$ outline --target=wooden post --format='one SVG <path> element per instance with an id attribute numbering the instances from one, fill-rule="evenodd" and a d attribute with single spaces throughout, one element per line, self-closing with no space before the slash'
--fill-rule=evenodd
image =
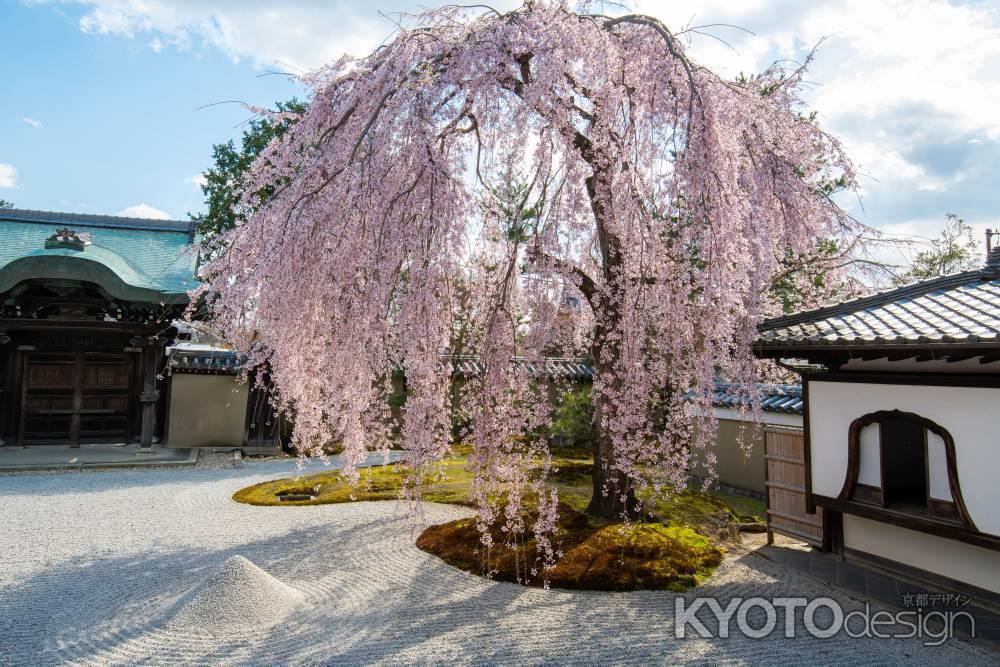
<path id="1" fill-rule="evenodd" d="M 140 400 L 142 404 L 141 417 L 141 432 L 139 453 L 151 453 L 155 426 L 156 406 L 158 398 L 158 391 L 156 391 L 156 370 L 159 345 L 156 339 L 151 337 L 146 339 L 143 346 L 142 357 L 143 370 L 142 375 L 142 391 L 140 395 Z"/>
<path id="2" fill-rule="evenodd" d="M 769 479 L 768 460 L 770 453 L 770 440 L 768 431 L 764 429 L 762 435 L 762 439 L 764 448 L 763 467 L 765 511 L 765 522 L 767 527 L 766 534 L 766 543 L 768 546 L 773 545 L 775 541 L 774 536 L 775 534 L 771 527 L 771 521 L 770 517 L 771 503 L 770 501 L 771 493 L 768 483 Z"/>
<path id="3" fill-rule="evenodd" d="M 84 355 L 80 352 L 76 352 L 75 356 L 73 404 L 73 414 L 71 420 L 70 433 L 70 448 L 80 448 L 80 434 L 82 426 L 82 421 L 81 412 L 83 408 L 82 396 L 84 377 Z"/>
<path id="4" fill-rule="evenodd" d="M 4 445 L 10 434 L 10 424 L 14 411 L 10 405 L 15 393 L 12 389 L 14 356 L 10 345 L 11 339 L 9 335 L 0 330 L 0 446 Z"/>

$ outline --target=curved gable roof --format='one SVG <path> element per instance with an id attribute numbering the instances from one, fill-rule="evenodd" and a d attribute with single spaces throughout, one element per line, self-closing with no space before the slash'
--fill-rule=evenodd
<path id="1" fill-rule="evenodd" d="M 190 221 L 160 220 L 46 212 L 11 209 L 0 211 L 0 292 L 5 291 L 20 281 L 31 278 L 61 278 L 85 280 L 98 283 L 117 298 L 147 302 L 181 302 L 187 299 L 186 292 L 196 287 L 197 249 L 194 244 L 194 223 Z M 82 249 L 62 247 L 46 249 L 46 240 L 58 230 L 68 228 L 88 241 Z"/>

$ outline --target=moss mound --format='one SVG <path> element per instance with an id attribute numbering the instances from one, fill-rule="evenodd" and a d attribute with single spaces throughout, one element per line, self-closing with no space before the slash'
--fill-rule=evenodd
<path id="1" fill-rule="evenodd" d="M 401 479 L 397 474 L 388 473 L 383 469 L 368 468 L 362 471 L 359 486 L 353 491 L 345 476 L 337 471 L 304 477 L 273 480 L 253 485 L 240 490 L 233 494 L 232 499 L 237 502 L 253 505 L 269 506 L 274 505 L 309 505 L 348 502 L 362 496 L 366 499 L 395 499 L 401 487 Z"/>
<path id="2" fill-rule="evenodd" d="M 416 539 L 418 547 L 465 571 L 499 580 L 537 586 L 545 584 L 560 588 L 617 591 L 648 589 L 683 591 L 705 580 L 721 562 L 725 552 L 689 527 L 648 523 L 625 526 L 621 524 L 599 524 L 569 507 L 560 505 L 556 537 L 563 554 L 547 572 L 536 571 L 537 545 L 530 534 L 512 544 L 504 544 L 506 534 L 494 528 L 494 547 L 484 548 L 474 519 L 462 519 L 428 528 Z M 536 515 L 528 509 L 524 525 L 532 525 Z"/>
<path id="3" fill-rule="evenodd" d="M 458 568 L 495 579 L 539 586 L 547 582 L 559 588 L 605 590 L 669 589 L 682 592 L 709 577 L 725 555 L 713 542 L 736 540 L 744 512 L 755 508 L 751 505 L 738 514 L 722 496 L 689 490 L 651 505 L 651 522 L 626 526 L 591 520 L 583 512 L 591 496 L 592 461 L 578 458 L 557 459 L 549 481 L 558 488 L 561 501 L 556 536 L 560 559 L 546 572 L 539 572 L 536 543 L 530 532 L 512 541 L 510 534 L 495 528 L 492 548 L 485 549 L 473 518 L 460 520 L 428 528 L 418 537 L 417 546 Z M 274 480 L 244 488 L 233 495 L 235 501 L 254 505 L 287 506 L 398 499 L 406 472 L 395 465 L 361 469 L 359 483 L 352 488 L 343 472 L 333 471 L 303 477 Z M 458 445 L 425 482 L 424 501 L 469 505 L 470 473 L 465 468 L 467 450 Z M 525 526 L 533 526 L 538 514 L 528 505 L 522 518 Z"/>
<path id="4" fill-rule="evenodd" d="M 283 506 L 312 505 L 358 501 L 393 500 L 398 499 L 406 475 L 394 465 L 363 468 L 359 471 L 360 477 L 356 486 L 352 487 L 347 478 L 340 470 L 296 478 L 287 478 L 263 482 L 242 489 L 233 494 L 232 499 L 237 502 L 262 506 Z M 464 470 L 464 459 L 446 459 L 439 466 L 433 478 L 429 479 L 423 496 L 426 501 L 469 505 L 468 497 L 469 475 Z"/>

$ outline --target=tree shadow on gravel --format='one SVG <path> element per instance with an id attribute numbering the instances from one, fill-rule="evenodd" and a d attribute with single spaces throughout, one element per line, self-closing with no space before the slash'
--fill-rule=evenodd
<path id="1" fill-rule="evenodd" d="M 12 474 L 0 474 L 0 497 L 29 495 L 36 496 L 54 496 L 70 493 L 76 494 L 95 493 L 161 484 L 174 484 L 179 482 L 188 484 L 209 483 L 224 480 L 239 480 L 245 485 L 268 479 L 274 479 L 327 472 L 341 468 L 339 456 L 330 456 L 328 465 L 317 459 L 308 459 L 304 468 L 299 469 L 295 458 L 262 461 L 244 460 L 239 467 L 226 468 L 164 467 L 66 470 L 68 471 L 40 471 Z M 383 463 L 382 454 L 372 454 L 364 465 L 379 465 Z M 399 457 L 393 452 L 393 458 Z"/>
<path id="2" fill-rule="evenodd" d="M 768 639 L 754 640 L 735 633 L 728 639 L 702 639 L 689 627 L 687 640 L 674 637 L 675 598 L 682 597 L 688 605 L 696 596 L 716 596 L 724 608 L 731 597 L 815 597 L 832 593 L 809 579 L 750 553 L 726 562 L 712 580 L 682 596 L 665 592 L 605 593 L 531 589 L 512 584 L 491 582 L 457 570 L 412 546 L 416 536 L 404 515 L 386 516 L 385 503 L 359 503 L 330 518 L 329 524 L 292 528 L 279 536 L 218 548 L 176 548 L 164 543 L 143 554 L 53 563 L 43 571 L 0 590 L 0 664 L 51 665 L 75 662 L 94 664 L 159 664 L 262 665 L 288 664 L 345 665 L 381 663 L 589 664 L 681 662 L 779 664 L 977 659 L 977 655 L 949 646 L 930 652 L 915 641 L 855 640 L 841 636 L 819 641 L 797 631 L 795 639 L 783 638 L 780 626 Z M 167 631 L 165 623 L 171 603 L 233 555 L 243 555 L 274 576 L 306 592 L 310 603 L 278 625 L 231 637 L 188 636 Z M 716 627 L 706 614 L 700 613 L 707 627 Z M 751 623 L 767 620 L 751 613 Z"/>

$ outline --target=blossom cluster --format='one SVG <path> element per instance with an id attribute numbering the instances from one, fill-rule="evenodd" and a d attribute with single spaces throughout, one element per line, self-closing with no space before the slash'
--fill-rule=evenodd
<path id="1" fill-rule="evenodd" d="M 757 324 L 776 308 L 766 292 L 783 256 L 809 254 L 821 240 L 845 235 L 852 223 L 822 188 L 832 177 L 850 185 L 854 175 L 838 144 L 803 113 L 798 95 L 802 71 L 773 71 L 747 82 L 726 81 L 687 58 L 682 40 L 653 18 L 636 15 L 607 16 L 571 10 L 563 2 L 538 0 L 508 13 L 454 7 L 426 12 L 368 57 L 342 59 L 302 78 L 313 90 L 306 110 L 256 161 L 246 191 L 274 193 L 225 239 L 226 250 L 205 266 L 207 306 L 225 336 L 271 374 L 281 408 L 294 414 L 294 444 L 306 454 L 339 440 L 349 468 L 377 447 L 402 446 L 413 498 L 448 449 L 455 412 L 465 415 L 481 523 L 534 531 L 550 561 L 557 499 L 537 470 L 548 466 L 549 397 L 517 359 L 543 361 L 546 355 L 585 356 L 596 369 L 593 394 L 596 492 L 624 514 L 638 487 L 664 492 L 687 485 L 694 461 L 714 438 L 711 399 L 719 376 L 753 387 L 757 371 L 750 351 Z M 441 353 L 448 348 L 478 357 L 485 371 L 456 389 Z M 408 397 L 397 429 L 385 407 L 393 369 L 403 369 Z M 538 503 L 535 525 L 520 526 L 523 497 Z"/>

